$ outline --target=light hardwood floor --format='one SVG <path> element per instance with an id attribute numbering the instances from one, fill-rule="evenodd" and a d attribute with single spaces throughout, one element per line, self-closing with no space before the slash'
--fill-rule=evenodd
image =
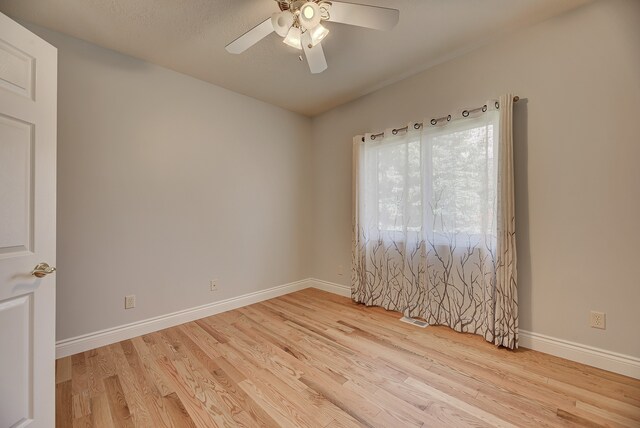
<path id="1" fill-rule="evenodd" d="M 459 334 L 443 327 L 418 328 L 398 321 L 400 314 L 354 304 L 348 299 L 313 289 L 306 290 L 58 360 L 56 375 L 57 427 L 117 426 L 121 427 L 307 426 L 322 427 L 371 426 L 387 427 L 486 426 L 640 426 L 640 381 L 529 350 L 509 351 L 497 348 L 476 336 Z"/>

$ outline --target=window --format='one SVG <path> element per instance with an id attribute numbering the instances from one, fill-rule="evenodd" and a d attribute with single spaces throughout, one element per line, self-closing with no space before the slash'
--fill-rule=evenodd
<path id="1" fill-rule="evenodd" d="M 394 143 L 381 144 L 376 153 L 378 220 L 378 229 L 382 231 L 403 231 L 405 227 L 409 230 L 414 231 L 420 230 L 422 226 L 422 191 L 421 168 L 421 153 L 420 140 L 414 138 L 407 142 L 400 139 Z"/>
<path id="2" fill-rule="evenodd" d="M 409 132 L 405 135 L 386 137 L 380 142 L 370 141 L 364 144 L 364 180 L 363 187 L 367 224 L 380 234 L 393 235 L 394 240 L 400 232 L 418 232 L 436 237 L 465 238 L 489 234 L 494 236 L 496 210 L 496 177 L 498 117 L 498 112 L 487 112 L 480 117 L 453 122 L 443 127 L 429 127 L 423 131 Z"/>
<path id="3" fill-rule="evenodd" d="M 466 126 L 462 127 L 447 128 L 426 137 L 426 144 L 430 149 L 432 155 L 425 161 L 429 163 L 431 175 L 424 177 L 431 186 L 431 193 L 429 201 L 434 232 L 472 235 L 489 234 L 494 226 L 496 199 L 496 163 L 495 150 L 497 126 L 491 121 L 481 120 L 466 122 Z"/>

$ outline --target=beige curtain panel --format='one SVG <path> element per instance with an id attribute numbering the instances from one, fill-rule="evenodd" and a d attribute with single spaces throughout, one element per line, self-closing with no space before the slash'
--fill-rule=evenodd
<path id="1" fill-rule="evenodd" d="M 411 123 L 404 128 L 354 138 L 353 196 L 354 200 L 352 297 L 355 301 L 402 312 L 405 316 L 424 319 L 431 325 L 446 325 L 458 331 L 482 335 L 486 340 L 512 349 L 518 347 L 518 317 L 516 268 L 512 122 L 513 96 L 506 95 L 497 100 L 488 101 L 483 107 L 421 124 Z"/>

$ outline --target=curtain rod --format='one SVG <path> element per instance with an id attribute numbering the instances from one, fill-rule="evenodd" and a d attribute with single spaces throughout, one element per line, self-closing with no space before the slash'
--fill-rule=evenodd
<path id="1" fill-rule="evenodd" d="M 472 113 L 479 111 L 483 112 L 487 111 L 487 106 L 486 104 L 481 107 L 469 110 L 464 110 L 462 113 L 463 117 L 468 117 Z M 447 115 L 436 119 L 431 119 L 430 124 L 435 126 L 439 121 L 444 120 L 451 121 L 451 115 Z M 408 130 L 408 126 L 404 126 L 406 127 L 392 129 L 392 134 L 396 136 L 399 132 Z M 374 140 L 379 137 L 384 137 L 384 132 L 377 134 L 371 134 L 371 139 Z M 423 123 L 416 123 L 413 125 L 415 130 L 420 129 L 423 125 Z M 513 101 L 514 103 L 519 101 L 519 96 L 514 96 Z M 362 138 L 362 142 L 366 141 L 364 135 Z M 497 100 L 496 102 L 496 108 L 500 107 L 499 106 Z"/>

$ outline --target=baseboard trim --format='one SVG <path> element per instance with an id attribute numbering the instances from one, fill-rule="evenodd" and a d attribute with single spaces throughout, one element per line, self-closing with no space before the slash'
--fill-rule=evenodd
<path id="1" fill-rule="evenodd" d="M 588 365 L 631 377 L 640 379 L 640 358 L 622 354 L 541 334 L 523 330 L 519 330 L 519 343 L 521 347 L 527 348 Z"/>
<path id="2" fill-rule="evenodd" d="M 349 286 L 313 278 L 302 280 L 224 300 L 116 327 L 63 340 L 56 343 L 56 358 L 60 358 L 174 326 L 270 299 L 311 287 L 342 296 L 351 297 L 351 291 Z M 519 330 L 520 346 L 613 372 L 640 379 L 640 358 L 622 354 L 524 330 Z"/>
<path id="3" fill-rule="evenodd" d="M 263 301 L 308 288 L 311 284 L 309 279 L 294 282 L 220 301 L 211 303 L 132 323 L 87 334 L 63 340 L 56 342 L 56 358 L 61 358 L 142 335 L 217 314 Z"/>
<path id="4" fill-rule="evenodd" d="M 309 286 L 318 289 L 346 297 L 351 297 L 351 287 L 349 286 L 335 283 L 314 278 L 308 278 Z"/>

